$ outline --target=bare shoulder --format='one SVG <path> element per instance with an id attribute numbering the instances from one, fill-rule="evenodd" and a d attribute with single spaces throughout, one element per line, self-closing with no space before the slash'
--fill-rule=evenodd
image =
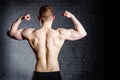
<path id="1" fill-rule="evenodd" d="M 58 31 L 60 34 L 61 32 L 67 30 L 64 28 L 59 28 L 55 30 Z"/>
<path id="2" fill-rule="evenodd" d="M 31 36 L 32 34 L 35 30 L 34 28 L 26 28 L 28 29 L 24 29 L 22 33 L 23 37 L 25 38 L 29 38 L 30 34 Z"/>
<path id="3" fill-rule="evenodd" d="M 57 31 L 62 30 L 66 28 L 58 28 L 56 29 Z"/>
<path id="4" fill-rule="evenodd" d="M 28 28 L 23 30 L 26 32 L 28 32 L 31 31 L 29 32 L 36 30 L 33 28 Z"/>
<path id="5" fill-rule="evenodd" d="M 64 35 L 67 34 L 68 34 L 67 31 L 67 29 L 63 28 L 59 28 L 55 31 L 57 31 L 61 39 L 64 39 Z"/>
<path id="6" fill-rule="evenodd" d="M 58 28 L 57 31 L 61 34 L 70 32 L 70 31 L 74 29 L 70 29 L 62 28 Z"/>
<path id="7" fill-rule="evenodd" d="M 36 30 L 33 28 L 28 28 L 23 30 L 23 34 L 30 34 L 34 32 Z"/>
<path id="8" fill-rule="evenodd" d="M 67 38 L 68 40 L 71 34 L 74 30 L 72 29 L 58 28 L 57 30 L 61 38 L 62 39 L 66 40 Z"/>

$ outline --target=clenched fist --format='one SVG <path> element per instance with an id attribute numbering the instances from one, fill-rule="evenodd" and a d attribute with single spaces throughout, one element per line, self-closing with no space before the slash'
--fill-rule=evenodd
<path id="1" fill-rule="evenodd" d="M 29 21 L 31 19 L 30 14 L 27 14 L 23 16 L 23 19 Z"/>
<path id="2" fill-rule="evenodd" d="M 64 16 L 69 18 L 73 16 L 73 14 L 68 11 L 65 11 L 64 14 Z"/>

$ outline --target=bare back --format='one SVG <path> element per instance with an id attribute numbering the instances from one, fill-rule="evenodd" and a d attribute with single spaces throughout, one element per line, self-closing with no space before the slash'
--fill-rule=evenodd
<path id="1" fill-rule="evenodd" d="M 27 39 L 31 47 L 35 53 L 36 57 L 36 62 L 35 71 L 40 72 L 44 72 L 59 71 L 58 55 L 61 48 L 65 40 L 77 40 L 82 38 L 86 36 L 87 34 L 85 30 L 82 25 L 73 14 L 67 11 L 64 12 L 64 16 L 71 19 L 73 21 L 75 29 L 68 29 L 60 28 L 56 30 L 52 29 L 52 24 L 55 18 L 53 14 L 53 10 L 49 7 L 50 8 L 44 8 L 47 9 L 49 10 L 41 10 L 40 15 L 41 16 L 38 16 L 39 21 L 42 22 L 42 28 L 36 30 L 32 28 L 24 29 L 23 28 L 19 29 L 18 28 L 18 27 L 22 21 L 24 19 L 28 21 L 30 20 L 30 15 L 28 14 L 24 16 L 21 16 L 12 24 L 10 29 L 9 32 L 8 31 L 10 37 L 14 39 L 21 40 Z M 45 15 L 42 13 L 46 13 Z M 50 13 L 49 15 L 47 14 Z M 50 17 L 45 17 L 48 16 Z M 45 7 L 41 7 L 43 8 Z"/>
<path id="2" fill-rule="evenodd" d="M 38 71 L 42 72 L 59 71 L 58 55 L 61 48 L 64 42 L 64 40 L 60 38 L 59 34 L 57 30 L 49 29 L 42 28 L 38 30 L 36 30 L 34 31 L 28 40 L 29 43 L 35 53 L 36 57 L 36 65 L 35 70 Z"/>

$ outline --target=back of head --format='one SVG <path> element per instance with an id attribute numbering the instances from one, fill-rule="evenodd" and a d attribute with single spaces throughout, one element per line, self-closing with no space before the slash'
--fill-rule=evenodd
<path id="1" fill-rule="evenodd" d="M 51 20 L 51 17 L 54 16 L 54 12 L 51 6 L 47 5 L 45 5 L 41 7 L 39 11 L 39 15 L 42 21 L 42 22 Z"/>

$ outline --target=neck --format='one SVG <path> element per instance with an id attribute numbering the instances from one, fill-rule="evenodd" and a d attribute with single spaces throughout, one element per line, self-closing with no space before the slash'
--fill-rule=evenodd
<path id="1" fill-rule="evenodd" d="M 47 21 L 42 23 L 42 27 L 47 28 L 51 28 L 52 26 L 52 21 Z"/>

